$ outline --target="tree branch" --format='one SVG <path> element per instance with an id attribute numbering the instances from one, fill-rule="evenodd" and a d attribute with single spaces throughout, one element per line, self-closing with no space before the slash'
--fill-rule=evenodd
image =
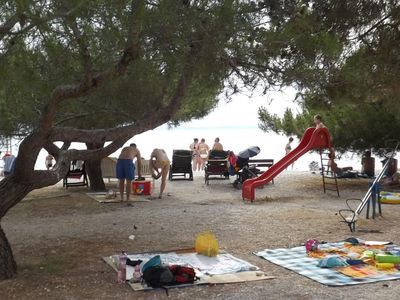
<path id="1" fill-rule="evenodd" d="M 14 15 L 4 22 L 4 24 L 0 25 L 0 41 L 7 35 L 11 33 L 11 31 L 16 24 L 18 23 L 19 19 L 18 15 L 16 14 L 14 14 Z"/>
<path id="2" fill-rule="evenodd" d="M 40 130 L 44 132 L 51 130 L 54 116 L 60 102 L 67 99 L 77 98 L 88 93 L 107 82 L 125 73 L 129 64 L 139 57 L 139 39 L 141 31 L 141 27 L 143 20 L 144 0 L 132 0 L 131 5 L 130 24 L 128 32 L 126 47 L 118 63 L 110 69 L 96 75 L 92 77 L 91 81 L 88 85 L 84 78 L 79 84 L 61 85 L 54 89 L 51 98 L 43 110 L 42 118 L 41 118 L 39 126 Z"/>
<path id="3" fill-rule="evenodd" d="M 79 30 L 76 18 L 72 18 L 67 18 L 67 20 L 71 19 L 71 20 L 68 24 L 72 31 L 78 46 L 79 52 L 81 57 L 82 63 L 84 70 L 84 75 L 83 84 L 85 84 L 89 85 L 91 81 L 92 65 L 91 57 L 89 51 L 88 46 L 85 41 L 86 40 L 86 36 Z"/>
<path id="4" fill-rule="evenodd" d="M 364 33 L 360 34 L 356 37 L 355 37 L 350 40 L 356 40 L 354 39 L 362 40 L 371 32 L 377 28 L 390 17 L 391 17 L 392 14 L 390 13 L 384 17 L 377 22 L 366 31 Z"/>
<path id="5" fill-rule="evenodd" d="M 55 141 L 91 143 L 103 143 L 120 139 L 130 138 L 135 135 L 157 127 L 169 121 L 177 112 L 180 109 L 187 92 L 188 86 L 193 75 L 193 69 L 197 50 L 192 49 L 189 53 L 180 78 L 178 82 L 173 95 L 167 105 L 155 111 L 148 112 L 139 120 L 133 124 L 115 128 L 92 130 L 79 129 L 64 127 L 53 127 L 47 140 L 54 142 Z"/>
<path id="6" fill-rule="evenodd" d="M 84 1 L 81 1 L 77 6 L 71 9 L 64 13 L 58 13 L 60 12 L 49 14 L 43 17 L 35 17 L 37 16 L 31 18 L 29 23 L 24 27 L 22 24 L 20 30 L 13 32 L 12 30 L 15 25 L 20 21 L 20 15 L 17 13 L 8 19 L 4 24 L 0 26 L 0 42 L 8 35 L 14 36 L 14 40 L 18 36 L 22 35 L 30 30 L 35 27 L 40 25 L 58 18 L 67 17 L 73 15 L 80 8 Z M 24 17 L 28 18 L 27 16 Z"/>

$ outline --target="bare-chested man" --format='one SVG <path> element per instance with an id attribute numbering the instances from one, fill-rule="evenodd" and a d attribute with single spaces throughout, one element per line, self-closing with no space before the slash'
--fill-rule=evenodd
<path id="1" fill-rule="evenodd" d="M 138 168 L 138 177 L 141 177 L 141 158 L 140 151 L 137 149 L 136 144 L 133 143 L 129 146 L 123 148 L 117 161 L 116 168 L 116 175 L 119 180 L 119 189 L 120 193 L 121 201 L 123 200 L 124 188 L 125 180 L 126 182 L 126 191 L 127 199 L 129 201 L 132 187 L 132 180 L 134 180 L 135 172 L 135 166 L 133 160 L 136 156 Z"/>
<path id="2" fill-rule="evenodd" d="M 168 174 L 170 165 L 170 161 L 165 151 L 165 150 L 155 148 L 151 154 L 150 161 L 152 176 L 155 180 L 161 177 L 161 182 L 159 198 L 161 199 L 164 190 L 166 185 L 166 181 Z"/>
<path id="3" fill-rule="evenodd" d="M 212 150 L 223 151 L 223 146 L 220 142 L 220 140 L 217 136 L 217 138 L 215 138 L 214 144 L 212 148 Z"/>

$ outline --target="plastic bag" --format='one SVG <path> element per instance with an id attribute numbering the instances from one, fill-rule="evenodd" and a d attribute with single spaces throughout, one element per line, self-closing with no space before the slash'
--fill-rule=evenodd
<path id="1" fill-rule="evenodd" d="M 206 231 L 198 235 L 196 239 L 195 245 L 195 249 L 198 254 L 200 254 L 211 257 L 216 256 L 217 256 L 218 252 L 218 243 L 214 234 L 210 232 Z"/>

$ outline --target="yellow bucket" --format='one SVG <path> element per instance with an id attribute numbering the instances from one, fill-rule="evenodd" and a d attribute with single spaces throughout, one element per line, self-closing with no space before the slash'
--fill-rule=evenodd
<path id="1" fill-rule="evenodd" d="M 200 254 L 211 257 L 216 256 L 217 256 L 218 252 L 218 243 L 214 234 L 208 231 L 207 231 L 198 235 L 196 239 L 195 245 L 195 249 L 198 254 Z"/>

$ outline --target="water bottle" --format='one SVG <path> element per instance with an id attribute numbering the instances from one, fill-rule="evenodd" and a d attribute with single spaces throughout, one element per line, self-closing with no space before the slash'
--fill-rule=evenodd
<path id="1" fill-rule="evenodd" d="M 123 251 L 121 255 L 119 255 L 118 267 L 117 278 L 117 282 L 120 283 L 125 283 L 126 279 L 126 264 L 127 256 Z"/>
<path id="2" fill-rule="evenodd" d="M 141 280 L 141 276 L 142 278 L 140 271 L 140 265 L 138 264 L 134 267 L 134 271 L 132 281 L 135 282 L 140 282 Z"/>

